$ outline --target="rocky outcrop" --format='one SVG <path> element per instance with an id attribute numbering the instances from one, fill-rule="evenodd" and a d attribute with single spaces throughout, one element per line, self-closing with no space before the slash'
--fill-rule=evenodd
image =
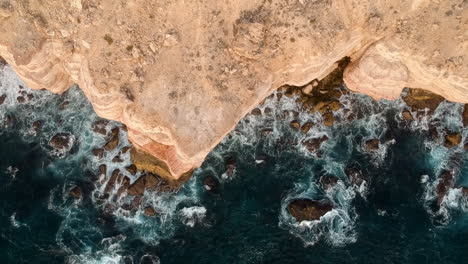
<path id="1" fill-rule="evenodd" d="M 288 204 L 287 209 L 288 211 L 298 222 L 307 221 L 319 220 L 325 214 L 333 209 L 333 206 L 329 203 L 325 201 L 318 201 L 307 199 L 295 199 Z"/>
<path id="2" fill-rule="evenodd" d="M 404 87 L 415 87 L 434 92 L 452 101 L 468 103 L 468 84 L 466 56 L 467 42 L 464 31 L 468 14 L 465 1 L 451 0 L 444 1 L 396 0 L 388 1 L 326 0 L 322 1 L 242 0 L 222 2 L 215 0 L 191 1 L 110 0 L 24 1 L 2 0 L 0 7 L 0 54 L 32 89 L 47 89 L 57 93 L 64 92 L 72 83 L 77 83 L 89 99 L 98 115 L 127 124 L 129 138 L 138 149 L 152 154 L 171 179 L 179 179 L 201 164 L 206 156 L 239 121 L 276 88 L 286 84 L 300 86 L 310 83 L 312 88 L 339 66 L 338 61 L 348 56 L 351 62 L 344 72 L 343 78 L 350 89 L 371 95 L 376 98 L 397 98 Z M 334 124 L 333 109 L 337 103 L 333 101 L 323 109 L 324 123 L 330 127 Z M 301 91 L 306 94 L 314 93 L 309 85 Z"/>

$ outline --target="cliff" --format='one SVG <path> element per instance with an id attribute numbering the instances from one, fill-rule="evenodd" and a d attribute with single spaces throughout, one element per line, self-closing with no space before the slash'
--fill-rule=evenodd
<path id="1" fill-rule="evenodd" d="M 72 83 L 78 84 L 89 99 L 98 115 L 127 124 L 129 138 L 136 147 L 155 156 L 173 178 L 177 179 L 202 163 L 205 157 L 236 124 L 246 114 L 274 90 L 285 84 L 304 85 L 316 79 L 322 79 L 335 69 L 338 61 L 345 57 L 351 57 L 351 62 L 344 72 L 344 79 L 349 89 L 380 98 L 397 98 L 404 87 L 422 88 L 437 93 L 452 101 L 468 103 L 467 29 L 468 20 L 467 1 L 377 0 L 239 0 L 229 1 L 207 0 L 192 1 L 174 0 L 128 0 L 124 1 L 104 0 L 65 0 L 31 1 L 0 0 L 0 54 L 31 88 L 63 93 Z"/>

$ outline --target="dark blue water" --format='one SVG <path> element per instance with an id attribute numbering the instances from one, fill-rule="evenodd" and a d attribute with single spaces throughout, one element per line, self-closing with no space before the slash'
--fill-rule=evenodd
<path id="1" fill-rule="evenodd" d="M 91 130 L 93 122 L 99 119 L 76 86 L 63 95 L 54 95 L 44 91 L 34 92 L 18 86 L 22 84 L 8 67 L 0 72 L 0 94 L 7 94 L 7 99 L 0 109 L 0 263 L 400 263 L 463 263 L 468 256 L 468 201 L 459 188 L 468 184 L 467 155 L 462 145 L 449 149 L 443 146 L 443 136 L 446 130 L 461 132 L 465 141 L 468 133 L 461 122 L 462 105 L 443 102 L 433 115 L 422 117 L 410 124 L 402 120 L 400 113 L 406 107 L 401 100 L 376 102 L 365 96 L 352 94 L 341 97 L 345 107 L 336 114 L 338 121 L 331 129 L 321 125 L 321 115 L 299 111 L 294 98 L 270 99 L 260 109 L 272 108 L 272 115 L 247 116 L 208 157 L 203 165 L 177 193 L 146 193 L 143 202 L 133 214 L 119 208 L 130 201 L 132 197 L 102 199 L 102 192 L 110 173 L 129 164 L 128 154 L 122 154 L 123 162 L 115 165 L 111 160 L 121 147 L 130 145 L 122 131 L 119 148 L 101 159 L 91 156 L 91 149 L 102 146 L 107 138 Z M 287 203 L 294 198 L 327 199 L 333 203 L 335 209 L 316 221 L 296 222 L 286 210 Z M 435 206 L 435 190 L 440 172 L 445 169 L 455 170 L 457 184 L 452 186 L 440 206 Z M 74 138 L 73 148 L 57 154 L 47 143 L 56 132 L 69 132 Z M 312 121 L 316 124 L 306 135 L 289 127 L 293 116 L 280 117 L 284 110 L 298 110 L 301 122 Z M 322 144 L 320 154 L 310 152 L 303 147 L 302 140 L 327 135 L 330 139 Z M 354 184 L 344 172 L 350 167 L 360 170 L 364 178 L 363 184 Z M 339 178 L 338 184 L 329 190 L 321 186 L 318 180 L 325 175 Z M 378 138 L 382 144 L 378 152 L 370 152 L 363 147 L 363 141 Z M 202 182 L 208 176 L 215 177 L 220 185 L 215 191 L 207 191 Z M 75 185 L 83 190 L 82 199 L 75 199 L 68 194 Z M 154 217 L 144 216 L 143 209 L 150 204 L 159 213 Z M 16 98 L 24 90 L 34 97 L 19 104 Z M 97 167 L 101 164 L 107 164 L 107 177 L 100 178 Z M 226 173 L 226 160 L 237 164 L 234 173 Z M 437 138 L 431 139 L 428 123 L 440 132 Z M 36 120 L 42 120 L 42 128 L 36 133 L 31 127 Z M 106 127 L 108 131 L 119 124 L 111 121 Z M 69 101 L 69 105 L 60 111 L 60 104 Z M 352 112 L 357 118 L 349 118 Z"/>

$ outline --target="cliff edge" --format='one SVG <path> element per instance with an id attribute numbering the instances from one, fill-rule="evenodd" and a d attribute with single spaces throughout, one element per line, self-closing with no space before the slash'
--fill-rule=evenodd
<path id="1" fill-rule="evenodd" d="M 127 125 L 129 138 L 136 147 L 155 156 L 175 180 L 202 163 L 205 157 L 239 121 L 246 114 L 274 90 L 285 84 L 300 86 L 325 77 L 337 67 L 337 61 L 350 56 L 351 62 L 343 74 L 348 88 L 377 98 L 397 98 L 404 87 L 420 88 L 434 92 L 452 101 L 468 103 L 468 2 L 461 0 L 433 1 L 411 0 L 360 0 L 239 0 L 231 1 L 201 0 L 197 1 L 167 0 L 154 1 L 148 0 L 65 0 L 31 1 L 0 0 L 0 54 L 30 87 L 62 93 L 73 83 L 79 84 L 100 117 L 119 121 Z"/>

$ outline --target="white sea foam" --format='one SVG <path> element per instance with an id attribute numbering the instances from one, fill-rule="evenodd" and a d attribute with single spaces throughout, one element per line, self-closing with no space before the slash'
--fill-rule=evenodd
<path id="1" fill-rule="evenodd" d="M 205 207 L 198 206 L 194 206 L 192 207 L 185 207 L 180 211 L 183 223 L 188 226 L 193 227 L 195 226 L 195 224 L 200 222 L 204 219 L 206 215 L 206 211 L 207 211 Z"/>

